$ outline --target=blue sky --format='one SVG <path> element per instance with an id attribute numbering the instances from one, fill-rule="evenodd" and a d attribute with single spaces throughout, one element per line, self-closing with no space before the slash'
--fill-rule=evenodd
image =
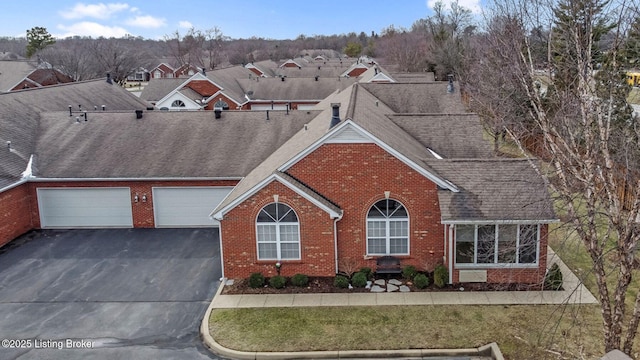
<path id="1" fill-rule="evenodd" d="M 308 36 L 340 34 L 352 32 L 378 33 L 384 28 L 392 24 L 396 27 L 410 27 L 414 21 L 432 14 L 431 8 L 436 0 L 371 0 L 367 1 L 339 0 L 248 0 L 236 1 L 150 0 L 101 2 L 97 1 L 47 0 L 31 5 L 18 1 L 3 1 L 0 13 L 0 36 L 25 36 L 26 30 L 36 26 L 46 27 L 49 33 L 62 38 L 75 35 L 97 37 L 121 37 L 127 34 L 153 39 L 160 39 L 179 30 L 182 34 L 192 27 L 201 31 L 217 26 L 224 34 L 233 38 L 248 38 L 253 36 L 276 39 L 292 39 L 301 34 Z M 480 11 L 480 0 L 459 0 L 460 4 L 476 12 Z"/>

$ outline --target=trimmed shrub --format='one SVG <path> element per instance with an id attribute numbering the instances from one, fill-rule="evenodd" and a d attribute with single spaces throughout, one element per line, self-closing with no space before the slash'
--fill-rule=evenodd
<path id="1" fill-rule="evenodd" d="M 418 273 L 416 267 L 412 265 L 407 265 L 402 268 L 402 274 L 403 278 L 409 280 L 409 279 L 413 279 Z"/>
<path id="2" fill-rule="evenodd" d="M 434 271 L 434 285 L 439 288 L 443 287 L 447 284 L 449 276 L 448 270 L 445 266 L 441 265 L 437 265 Z"/>
<path id="3" fill-rule="evenodd" d="M 372 279 L 373 277 L 373 272 L 371 268 L 369 267 L 362 267 L 360 270 L 360 272 L 364 273 L 366 275 L 367 279 Z"/>
<path id="4" fill-rule="evenodd" d="M 563 276 L 561 271 L 557 263 L 554 263 L 546 274 L 544 281 L 545 288 L 553 290 L 560 290 L 562 286 L 563 280 Z"/>
<path id="5" fill-rule="evenodd" d="M 429 278 L 424 274 L 418 274 L 414 277 L 413 282 L 414 284 L 417 288 L 422 289 L 426 288 L 429 284 Z"/>
<path id="6" fill-rule="evenodd" d="M 286 278 L 283 276 L 278 275 L 271 277 L 269 280 L 269 285 L 274 288 L 279 289 L 281 289 L 285 287 L 286 283 Z"/>
<path id="7" fill-rule="evenodd" d="M 252 288 L 256 288 L 263 287 L 265 283 L 265 279 L 263 275 L 260 273 L 252 273 L 249 278 L 249 286 Z"/>
<path id="8" fill-rule="evenodd" d="M 307 275 L 301 274 L 295 274 L 291 279 L 292 286 L 293 285 L 299 287 L 303 287 L 308 285 L 309 279 Z"/>
<path id="9" fill-rule="evenodd" d="M 355 287 L 362 288 L 366 286 L 368 280 L 366 274 L 362 272 L 358 272 L 353 275 L 352 280 L 352 285 Z"/>
<path id="10" fill-rule="evenodd" d="M 334 286 L 340 288 L 348 288 L 349 284 L 349 280 L 345 277 L 341 275 L 337 275 L 334 280 Z"/>

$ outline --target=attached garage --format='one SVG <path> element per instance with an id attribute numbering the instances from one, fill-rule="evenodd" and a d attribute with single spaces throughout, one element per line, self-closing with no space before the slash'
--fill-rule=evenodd
<path id="1" fill-rule="evenodd" d="M 287 110 L 287 105 L 285 104 L 272 104 L 274 105 L 268 104 L 252 104 L 250 109 L 255 111 L 257 110 L 261 111 L 268 110 Z"/>
<path id="2" fill-rule="evenodd" d="M 133 227 L 132 209 L 129 188 L 38 188 L 37 193 L 41 227 L 46 228 L 88 228 L 117 227 L 126 228 Z"/>
<path id="3" fill-rule="evenodd" d="M 227 195 L 234 187 L 155 187 L 153 190 L 154 218 L 156 227 L 201 227 L 218 226 L 219 222 L 210 218 L 209 216 L 211 212 Z"/>

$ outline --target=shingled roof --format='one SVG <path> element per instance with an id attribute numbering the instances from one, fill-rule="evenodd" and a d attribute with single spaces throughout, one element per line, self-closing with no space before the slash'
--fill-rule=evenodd
<path id="1" fill-rule="evenodd" d="M 252 79 L 239 79 L 238 82 L 246 93 L 252 91 L 251 100 L 310 100 L 319 101 L 327 97 L 338 90 L 343 90 L 357 81 L 356 79 L 340 78 L 319 78 L 317 82 L 314 78 L 286 78 L 284 82 L 279 78 L 259 78 L 255 77 Z"/>
<path id="2" fill-rule="evenodd" d="M 0 94 L 0 142 L 4 147 L 0 152 L 0 189 L 18 181 L 22 176 L 22 172 L 26 170 L 27 164 L 35 149 L 35 142 L 39 127 L 41 113 L 49 111 L 63 111 L 69 120 L 68 106 L 71 104 L 74 111 L 78 110 L 78 105 L 82 105 L 83 109 L 91 110 L 96 106 L 101 109 L 104 104 L 108 110 L 127 110 L 144 109 L 149 105 L 119 86 L 108 84 L 104 79 L 22 90 Z M 7 141 L 11 142 L 11 152 L 6 148 Z"/>
<path id="3" fill-rule="evenodd" d="M 467 112 L 462 102 L 459 89 L 456 82 L 456 91 L 453 93 L 447 93 L 447 82 L 434 82 L 432 83 L 370 83 L 362 84 L 364 88 L 387 105 L 397 113 L 463 113 Z"/>
<path id="4" fill-rule="evenodd" d="M 545 181 L 541 175 L 536 172 L 531 161 L 526 159 L 459 159 L 455 160 L 432 160 L 427 162 L 439 174 L 456 184 L 460 192 L 440 190 L 438 192 L 442 221 L 447 222 L 502 221 L 529 220 L 552 221 L 556 218 Z"/>
<path id="5" fill-rule="evenodd" d="M 11 90 L 36 68 L 31 62 L 24 60 L 0 60 L 0 92 L 6 92 Z"/>
<path id="6" fill-rule="evenodd" d="M 174 90 L 183 83 L 184 83 L 185 79 L 183 78 L 152 78 L 148 83 L 143 89 L 140 95 L 141 99 L 154 103 L 158 101 Z"/>
<path id="7" fill-rule="evenodd" d="M 388 116 L 392 121 L 415 138 L 422 144 L 444 158 L 490 158 L 494 157 L 490 144 L 482 138 L 484 130 L 478 116 L 472 113 L 464 114 L 396 114 Z"/>
<path id="8" fill-rule="evenodd" d="M 245 176 L 315 116 L 318 112 L 270 112 L 268 121 L 265 112 L 223 112 L 221 119 L 215 119 L 213 112 L 195 111 L 172 112 L 144 111 L 142 119 L 136 119 L 135 112 L 97 112 L 88 114 L 88 122 L 81 119 L 80 124 L 66 113 L 46 113 L 42 115 L 36 146 L 36 177 L 49 178 L 237 178 Z"/>

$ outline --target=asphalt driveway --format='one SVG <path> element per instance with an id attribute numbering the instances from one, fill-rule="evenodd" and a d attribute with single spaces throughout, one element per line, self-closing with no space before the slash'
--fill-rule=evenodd
<path id="1" fill-rule="evenodd" d="M 4 339 L 0 351 L 0 359 L 215 359 L 204 347 L 199 338 L 199 325 L 208 305 L 215 293 L 221 276 L 219 237 L 216 229 L 97 229 L 93 230 L 54 230 L 34 231 L 16 240 L 0 251 L 0 339 Z"/>

